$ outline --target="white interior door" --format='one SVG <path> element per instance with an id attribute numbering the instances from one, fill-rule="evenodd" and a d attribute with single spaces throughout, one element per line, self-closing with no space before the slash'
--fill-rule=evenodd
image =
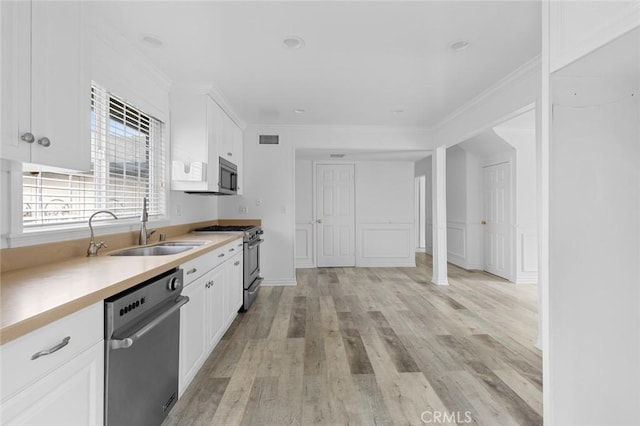
<path id="1" fill-rule="evenodd" d="M 484 177 L 484 212 L 485 216 L 484 233 L 484 267 L 486 271 L 506 279 L 510 279 L 511 249 L 510 239 L 511 197 L 511 189 L 509 162 L 485 167 L 483 171 Z"/>
<path id="2" fill-rule="evenodd" d="M 354 164 L 317 164 L 316 169 L 316 213 L 317 267 L 355 266 L 355 222 L 354 207 L 355 203 L 354 196 Z"/>

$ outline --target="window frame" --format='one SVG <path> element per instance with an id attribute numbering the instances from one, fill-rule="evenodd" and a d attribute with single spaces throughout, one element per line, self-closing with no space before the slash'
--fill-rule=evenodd
<path id="1" fill-rule="evenodd" d="M 84 238 L 88 235 L 88 227 L 86 218 L 76 222 L 64 223 L 65 222 L 31 226 L 23 226 L 23 173 L 26 169 L 67 173 L 74 172 L 53 167 L 28 164 L 2 159 L 0 165 L 0 170 L 6 183 L 1 190 L 16 202 L 10 203 L 11 207 L 8 215 L 3 220 L 6 225 L 2 227 L 9 231 L 2 236 L 7 247 L 14 247 L 65 240 Z M 169 197 L 170 185 L 170 124 L 166 118 L 168 114 L 146 102 L 132 102 L 126 97 L 118 96 L 105 87 L 105 92 L 122 102 L 126 103 L 144 114 L 161 122 L 163 135 L 161 139 L 161 148 L 164 154 L 163 186 L 159 190 L 162 200 L 162 212 L 157 214 L 149 215 L 149 222 L 155 226 L 165 226 L 170 224 L 170 201 Z M 119 219 L 101 222 L 97 216 L 94 225 L 97 234 L 104 233 L 115 233 L 135 231 L 139 229 L 139 216 L 132 216 Z"/>

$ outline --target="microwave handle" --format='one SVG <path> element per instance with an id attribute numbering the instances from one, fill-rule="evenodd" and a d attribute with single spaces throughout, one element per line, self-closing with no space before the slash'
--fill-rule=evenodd
<path id="1" fill-rule="evenodd" d="M 237 190 L 237 173 L 231 173 L 231 188 L 233 191 Z"/>

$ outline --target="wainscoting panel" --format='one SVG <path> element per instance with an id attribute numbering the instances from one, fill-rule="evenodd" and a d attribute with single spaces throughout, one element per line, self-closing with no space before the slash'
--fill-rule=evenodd
<path id="1" fill-rule="evenodd" d="M 466 268 L 466 242 L 467 236 L 466 223 L 457 221 L 448 221 L 447 226 L 447 260 L 452 263 Z"/>
<path id="2" fill-rule="evenodd" d="M 531 227 L 528 228 L 522 227 L 517 229 L 517 258 L 515 282 L 521 284 L 534 284 L 538 282 L 538 236 L 535 228 Z"/>
<path id="3" fill-rule="evenodd" d="M 415 251 L 413 233 L 414 233 L 413 224 L 359 224 L 357 227 L 357 249 L 356 266 L 367 267 L 415 266 Z"/>
<path id="4" fill-rule="evenodd" d="M 295 249 L 296 255 L 295 262 L 296 268 L 315 268 L 313 252 L 313 225 L 308 223 L 296 223 L 295 242 Z"/>

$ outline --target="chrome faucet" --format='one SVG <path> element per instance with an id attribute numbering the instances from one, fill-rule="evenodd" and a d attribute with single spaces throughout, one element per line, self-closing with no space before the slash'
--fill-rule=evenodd
<path id="1" fill-rule="evenodd" d="M 147 231 L 146 224 L 148 221 L 147 203 L 147 199 L 145 196 L 143 199 L 143 208 L 141 218 L 141 227 L 139 237 L 139 245 L 146 245 L 148 242 L 148 238 L 157 231 L 154 229 Z"/>
<path id="2" fill-rule="evenodd" d="M 110 214 L 113 218 L 118 219 L 116 215 L 110 211 L 106 210 L 101 210 L 96 212 L 91 215 L 88 222 L 91 234 L 90 239 L 89 246 L 87 250 L 87 257 L 92 257 L 96 256 L 100 248 L 108 247 L 103 241 L 96 243 L 94 240 L 94 233 L 92 225 L 92 219 L 97 215 L 103 213 Z"/>

